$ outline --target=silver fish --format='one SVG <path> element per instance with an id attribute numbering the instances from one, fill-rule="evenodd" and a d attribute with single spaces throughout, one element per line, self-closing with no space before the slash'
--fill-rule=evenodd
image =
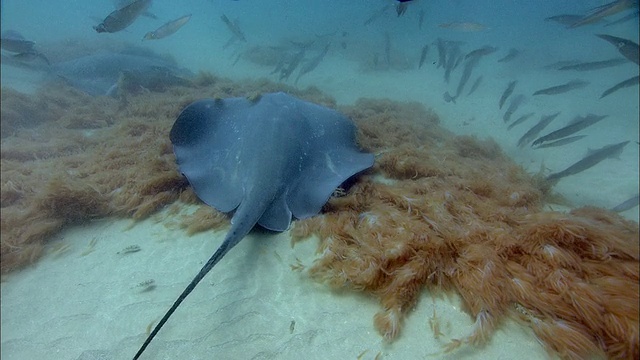
<path id="1" fill-rule="evenodd" d="M 547 143 L 541 145 L 535 148 L 536 149 L 555 147 L 566 145 L 577 141 L 587 136 L 585 135 L 576 135 L 578 136 L 567 137 L 562 139 Z"/>
<path id="2" fill-rule="evenodd" d="M 634 12 L 629 14 L 616 20 L 611 22 L 604 25 L 604 27 L 607 27 L 616 25 L 635 19 L 633 18 L 638 18 L 640 14 L 640 11 L 636 11 Z"/>
<path id="3" fill-rule="evenodd" d="M 617 58 L 612 59 L 599 61 L 579 63 L 560 67 L 558 70 L 564 71 L 568 70 L 583 71 L 587 71 L 606 68 L 616 66 L 627 63 L 627 59 Z"/>
<path id="4" fill-rule="evenodd" d="M 470 52 L 465 56 L 465 60 L 466 60 L 472 57 L 476 57 L 485 56 L 493 53 L 497 51 L 498 49 L 497 47 L 493 47 L 488 45 L 474 50 Z"/>
<path id="5" fill-rule="evenodd" d="M 517 125 L 518 125 L 524 122 L 534 115 L 534 113 L 529 113 L 521 116 L 508 126 L 507 130 L 510 130 Z"/>
<path id="6" fill-rule="evenodd" d="M 517 81 L 511 81 L 508 85 L 506 89 L 504 91 L 499 101 L 499 109 L 502 109 L 503 106 L 508 97 L 512 94 L 514 90 L 517 83 Z"/>
<path id="7" fill-rule="evenodd" d="M 604 91 L 600 97 L 600 99 L 601 99 L 620 89 L 633 86 L 639 86 L 640 76 L 635 76 L 631 78 L 623 81 Z"/>
<path id="8" fill-rule="evenodd" d="M 116 9 L 119 9 L 124 7 L 136 1 L 137 0 L 113 0 L 113 3 Z M 148 17 L 152 19 L 157 19 L 156 15 L 148 11 L 143 11 L 140 16 L 143 16 Z"/>
<path id="9" fill-rule="evenodd" d="M 295 81 L 296 85 L 301 76 L 308 73 L 312 71 L 321 63 L 328 51 L 330 47 L 330 44 L 327 44 L 321 53 L 316 56 L 308 61 L 301 68 Z"/>
<path id="10" fill-rule="evenodd" d="M 24 53 L 32 51 L 35 45 L 35 41 L 26 40 L 19 32 L 12 30 L 7 30 L 2 33 L 0 40 L 0 44 L 2 49 L 10 52 L 20 53 Z"/>
<path id="11" fill-rule="evenodd" d="M 640 56 L 640 46 L 636 43 L 630 40 L 622 38 L 604 34 L 597 34 L 598 37 L 614 45 L 623 56 L 636 64 L 640 64 L 639 60 Z"/>
<path id="12" fill-rule="evenodd" d="M 93 28 L 99 33 L 104 33 L 102 32 L 112 33 L 120 31 L 128 27 L 151 5 L 152 0 L 137 0 L 126 6 L 110 13 L 103 21 L 103 22 Z"/>
<path id="13" fill-rule="evenodd" d="M 292 73 L 297 68 L 304 58 L 306 50 L 307 49 L 303 48 L 297 53 L 296 53 L 286 67 L 283 67 L 280 73 L 279 79 L 280 81 L 285 80 L 287 80 Z"/>
<path id="14" fill-rule="evenodd" d="M 424 63 L 426 59 L 428 53 L 429 47 L 428 45 L 424 45 L 423 49 L 422 47 L 419 63 L 419 64 L 418 68 L 420 69 Z"/>
<path id="15" fill-rule="evenodd" d="M 192 15 L 188 14 L 177 19 L 166 23 L 154 31 L 149 32 L 144 36 L 143 40 L 152 40 L 164 38 L 171 35 L 177 31 L 189 21 Z"/>
<path id="16" fill-rule="evenodd" d="M 421 9 L 419 13 L 418 20 L 418 27 L 420 31 L 424 22 L 425 17 L 425 13 L 424 9 Z"/>
<path id="17" fill-rule="evenodd" d="M 438 38 L 437 37 L 436 43 L 436 47 L 437 45 L 439 59 L 436 68 L 444 67 L 446 64 L 446 50 L 445 43 L 442 39 Z"/>
<path id="18" fill-rule="evenodd" d="M 408 7 L 409 2 L 402 2 L 396 5 L 396 12 L 398 17 L 403 15 L 406 11 Z"/>
<path id="19" fill-rule="evenodd" d="M 391 67 L 391 40 L 390 36 L 388 32 L 385 32 L 385 45 L 384 43 L 385 57 L 387 67 Z"/>
<path id="20" fill-rule="evenodd" d="M 506 55 L 502 58 L 496 61 L 499 62 L 508 62 L 512 60 L 517 57 L 520 53 L 520 51 L 514 48 L 511 48 L 508 53 L 507 55 Z"/>
<path id="21" fill-rule="evenodd" d="M 629 210 L 639 205 L 640 195 L 636 193 L 636 195 L 623 202 L 616 206 L 611 209 L 612 211 L 617 212 L 621 212 Z"/>
<path id="22" fill-rule="evenodd" d="M 559 61 L 543 66 L 542 68 L 546 70 L 558 70 L 558 69 L 566 66 L 570 66 L 578 64 L 582 63 L 581 62 L 580 60 L 561 60 L 563 61 Z"/>
<path id="23" fill-rule="evenodd" d="M 448 48 L 448 54 L 446 58 L 444 78 L 447 83 L 449 83 L 450 75 L 453 70 L 458 62 L 459 59 L 462 58 L 460 47 L 456 44 L 451 44 Z"/>
<path id="24" fill-rule="evenodd" d="M 473 84 L 470 90 L 467 94 L 467 96 L 468 96 L 475 92 L 481 83 L 483 79 L 483 76 L 479 76 Z"/>
<path id="25" fill-rule="evenodd" d="M 575 118 L 566 126 L 550 133 L 535 140 L 532 144 L 532 146 L 536 146 L 549 141 L 555 140 L 571 135 L 588 127 L 598 122 L 607 117 L 607 115 L 598 115 L 590 114 L 586 116 L 579 116 Z"/>
<path id="26" fill-rule="evenodd" d="M 595 8 L 593 12 L 577 21 L 569 26 L 570 28 L 574 28 L 585 25 L 593 24 L 602 20 L 606 17 L 616 14 L 622 11 L 636 7 L 638 7 L 638 0 L 616 0 L 609 3 Z"/>
<path id="27" fill-rule="evenodd" d="M 14 59 L 21 62 L 34 62 L 38 61 L 46 63 L 46 65 L 51 65 L 51 64 L 47 57 L 43 54 L 34 50 L 30 50 L 30 51 L 20 53 L 13 55 L 12 54 L 13 60 Z"/>
<path id="28" fill-rule="evenodd" d="M 224 14 L 222 15 L 221 16 L 221 20 L 226 24 L 227 28 L 231 31 L 233 35 L 233 39 L 237 39 L 246 42 L 246 38 L 243 31 L 240 28 L 237 22 L 231 22 L 228 17 Z"/>
<path id="29" fill-rule="evenodd" d="M 377 20 L 378 18 L 382 17 L 387 10 L 391 8 L 391 4 L 387 4 L 371 15 L 364 23 L 365 26 L 370 24 Z"/>
<path id="30" fill-rule="evenodd" d="M 533 93 L 534 96 L 539 95 L 552 95 L 564 93 L 575 89 L 579 89 L 588 86 L 589 82 L 581 80 L 573 80 L 563 84 L 559 85 L 539 90 Z"/>
<path id="31" fill-rule="evenodd" d="M 464 88 L 471 75 L 473 70 L 477 65 L 482 57 L 474 57 L 466 61 L 462 76 L 458 85 L 455 97 L 457 97 L 461 95 Z"/>
<path id="32" fill-rule="evenodd" d="M 535 139 L 538 134 L 561 113 L 559 112 L 551 115 L 542 116 L 539 122 L 530 129 L 521 137 L 517 143 L 518 147 L 522 147 L 530 142 Z"/>
<path id="33" fill-rule="evenodd" d="M 458 31 L 469 32 L 477 32 L 486 30 L 488 27 L 482 24 L 474 22 L 454 22 L 450 23 L 442 23 L 437 26 L 444 28 L 450 29 Z"/>
<path id="34" fill-rule="evenodd" d="M 455 104 L 456 102 L 456 97 L 450 95 L 450 93 L 448 91 L 443 94 L 443 98 L 447 103 L 452 102 Z"/>
<path id="35" fill-rule="evenodd" d="M 503 119 L 505 123 L 509 122 L 510 119 L 513 114 L 524 101 L 525 100 L 525 96 L 521 94 L 520 94 L 512 98 L 512 99 L 508 108 L 503 116 Z"/>
<path id="36" fill-rule="evenodd" d="M 607 145 L 599 149 L 590 151 L 585 157 L 562 171 L 547 176 L 546 180 L 554 183 L 562 178 L 582 172 L 596 165 L 607 158 L 617 157 L 621 154 L 623 149 L 630 141 L 625 141 L 615 144 Z"/>
<path id="37" fill-rule="evenodd" d="M 559 14 L 561 15 L 557 15 L 545 18 L 544 20 L 548 22 L 551 21 L 567 26 L 570 26 L 582 19 L 583 19 L 584 16 L 575 14 Z"/>

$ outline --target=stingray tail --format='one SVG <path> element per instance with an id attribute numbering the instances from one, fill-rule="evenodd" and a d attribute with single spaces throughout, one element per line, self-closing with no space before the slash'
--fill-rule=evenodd
<path id="1" fill-rule="evenodd" d="M 238 218 L 237 222 L 232 224 L 231 228 L 220 246 L 180 295 L 149 335 L 134 357 L 133 359 L 137 360 L 170 317 L 185 299 L 194 289 L 198 284 L 207 274 L 226 254 L 230 250 L 242 240 L 248 233 L 264 211 L 241 204 L 233 218 Z M 252 224 L 247 227 L 247 223 Z"/>
<path id="2" fill-rule="evenodd" d="M 191 293 L 196 286 L 204 277 L 224 256 L 230 249 L 229 244 L 226 238 L 223 243 L 211 257 L 191 282 L 185 289 L 149 335 L 134 357 L 134 360 L 138 359 L 156 335 L 171 316 L 188 295 Z"/>

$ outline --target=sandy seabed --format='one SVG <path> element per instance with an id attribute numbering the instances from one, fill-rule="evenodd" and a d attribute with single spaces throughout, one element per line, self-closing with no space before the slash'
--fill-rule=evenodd
<path id="1" fill-rule="evenodd" d="M 225 258 L 183 305 L 146 351 L 151 358 L 297 358 L 317 353 L 317 358 L 420 358 L 425 357 L 508 358 L 525 352 L 530 359 L 555 354 L 568 358 L 605 354 L 631 358 L 638 355 L 638 225 L 603 210 L 585 209 L 569 214 L 543 211 L 544 203 L 559 200 L 539 176 L 530 175 L 510 160 L 494 141 L 455 135 L 439 127 L 437 115 L 418 104 L 378 100 L 367 100 L 338 108 L 355 120 L 360 129 L 360 144 L 377 155 L 376 166 L 343 195 L 332 199 L 321 216 L 295 224 L 291 231 L 280 234 L 253 233 Z M 265 81 L 241 84 L 204 74 L 195 81 L 195 88 L 174 88 L 162 94 L 132 94 L 124 101 L 91 98 L 67 88 L 44 88 L 33 96 L 2 89 L 3 115 L 2 178 L 2 312 L 2 357 L 9 359 L 39 358 L 90 359 L 131 357 L 142 342 L 151 323 L 158 320 L 222 240 L 225 218 L 199 204 L 176 169 L 167 133 L 180 109 L 197 98 L 251 95 L 260 92 L 282 90 L 334 108 L 336 101 L 316 90 L 300 91 Z M 123 254 L 124 248 L 139 245 L 140 251 Z M 291 234 L 296 239 L 313 237 L 292 247 Z M 138 285 L 152 279 L 155 285 L 150 289 Z"/>

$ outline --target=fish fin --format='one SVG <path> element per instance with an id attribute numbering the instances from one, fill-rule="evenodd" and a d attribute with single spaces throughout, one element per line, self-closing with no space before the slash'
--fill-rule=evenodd
<path id="1" fill-rule="evenodd" d="M 111 97 L 116 97 L 116 96 L 118 92 L 118 82 L 116 82 L 108 89 L 105 95 Z"/>

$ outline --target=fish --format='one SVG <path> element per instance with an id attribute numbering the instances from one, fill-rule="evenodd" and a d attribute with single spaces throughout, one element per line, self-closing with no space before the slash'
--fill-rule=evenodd
<path id="1" fill-rule="evenodd" d="M 599 115 L 589 114 L 586 116 L 578 116 L 571 121 L 564 127 L 554 131 L 533 141 L 532 146 L 536 146 L 546 142 L 559 139 L 573 134 L 597 123 L 607 117 L 607 115 Z"/>
<path id="2" fill-rule="evenodd" d="M 512 60 L 517 57 L 520 53 L 519 49 L 511 48 L 507 54 L 502 58 L 496 61 L 499 62 L 508 62 Z"/>
<path id="3" fill-rule="evenodd" d="M 302 48 L 298 53 L 296 53 L 286 67 L 283 66 L 282 71 L 281 69 L 279 79 L 280 81 L 284 80 L 288 80 L 289 76 L 293 73 L 293 71 L 297 68 L 304 58 L 306 52 L 306 48 Z"/>
<path id="4" fill-rule="evenodd" d="M 406 11 L 408 7 L 409 3 L 413 0 L 396 0 L 400 3 L 396 5 L 396 12 L 398 17 L 403 15 Z"/>
<path id="5" fill-rule="evenodd" d="M 620 89 L 633 86 L 639 86 L 640 76 L 635 76 L 631 78 L 623 81 L 617 84 L 606 90 L 601 94 L 600 99 L 601 99 L 607 96 Z"/>
<path id="6" fill-rule="evenodd" d="M 391 65 L 391 41 L 390 36 L 388 32 L 385 32 L 385 42 L 384 44 L 385 58 L 387 66 L 388 67 L 392 66 Z"/>
<path id="7" fill-rule="evenodd" d="M 456 97 L 458 96 L 452 96 L 448 91 L 443 94 L 443 98 L 447 103 L 452 102 L 455 104 L 456 104 Z"/>
<path id="8" fill-rule="evenodd" d="M 524 101 L 525 100 L 525 96 L 521 94 L 518 95 L 514 97 L 513 97 L 508 108 L 503 116 L 503 120 L 506 124 L 510 119 L 512 115 Z"/>
<path id="9" fill-rule="evenodd" d="M 619 143 L 607 145 L 599 149 L 589 151 L 585 157 L 567 168 L 559 172 L 551 174 L 545 178 L 549 183 L 555 183 L 561 179 L 568 176 L 577 174 L 590 168 L 596 165 L 605 159 L 617 157 L 621 154 L 624 148 L 630 141 L 625 141 Z"/>
<path id="10" fill-rule="evenodd" d="M 381 17 L 391 8 L 391 4 L 387 4 L 371 15 L 371 16 L 362 24 L 366 26 L 372 23 Z"/>
<path id="11" fill-rule="evenodd" d="M 33 51 L 34 45 L 35 47 L 35 42 L 30 40 L 26 40 L 21 33 L 14 30 L 7 30 L 3 31 L 0 37 L 0 47 L 4 50 L 11 52 L 18 53 L 27 53 Z"/>
<path id="12" fill-rule="evenodd" d="M 236 39 L 245 42 L 247 41 L 243 31 L 242 31 L 237 22 L 231 22 L 228 17 L 224 14 L 220 17 L 232 34 L 232 39 Z"/>
<path id="13" fill-rule="evenodd" d="M 446 64 L 446 52 L 447 52 L 446 48 L 445 43 L 441 38 L 437 38 L 436 43 L 436 45 L 438 50 L 438 54 L 439 60 L 438 60 L 436 68 L 444 67 Z"/>
<path id="14" fill-rule="evenodd" d="M 405 13 L 408 6 L 408 4 L 406 3 L 401 3 L 396 5 L 396 12 L 398 17 L 403 15 Z"/>
<path id="15" fill-rule="evenodd" d="M 512 94 L 516 86 L 517 82 L 518 81 L 510 81 L 506 89 L 504 91 L 499 101 L 499 109 L 502 109 L 503 106 L 508 97 Z"/>
<path id="16" fill-rule="evenodd" d="M 453 22 L 449 23 L 442 23 L 438 25 L 441 28 L 445 28 L 459 31 L 468 32 L 478 32 L 486 30 L 488 27 L 482 24 L 474 22 Z"/>
<path id="17" fill-rule="evenodd" d="M 282 232 L 289 228 L 293 218 L 307 219 L 321 212 L 323 206 L 338 187 L 349 178 L 374 166 L 374 155 L 360 150 L 356 143 L 356 126 L 350 119 L 334 110 L 280 92 L 266 94 L 253 98 L 203 99 L 190 104 L 178 116 L 169 134 L 179 170 L 187 179 L 197 197 L 206 204 L 228 214 L 233 211 L 231 226 L 222 243 L 152 330 L 133 358 L 138 359 L 175 311 L 215 265 L 257 225 L 272 231 Z"/>
<path id="18" fill-rule="evenodd" d="M 192 15 L 188 14 L 179 18 L 175 20 L 170 21 L 161 26 L 154 31 L 149 32 L 145 34 L 143 40 L 154 40 L 164 38 L 175 33 L 177 31 L 189 21 Z"/>
<path id="19" fill-rule="evenodd" d="M 39 61 L 43 62 L 48 66 L 52 65 L 51 64 L 48 58 L 43 54 L 39 52 L 34 50 L 30 50 L 30 51 L 23 52 L 15 54 L 12 55 L 12 58 L 20 62 L 34 62 Z"/>
<path id="20" fill-rule="evenodd" d="M 514 127 L 524 122 L 530 118 L 535 114 L 533 113 L 528 113 L 521 116 L 508 126 L 507 130 L 510 130 Z"/>
<path id="21" fill-rule="evenodd" d="M 465 55 L 467 54 L 460 52 L 462 51 L 458 51 L 455 55 L 456 55 L 454 59 L 455 59 L 454 63 L 453 64 L 452 70 L 454 70 L 459 67 L 459 65 L 463 63 L 465 59 Z"/>
<path id="22" fill-rule="evenodd" d="M 543 19 L 548 22 L 551 21 L 564 25 L 568 27 L 578 22 L 578 21 L 583 19 L 584 17 L 583 15 L 573 14 L 562 14 L 558 15 L 552 16 Z"/>
<path id="23" fill-rule="evenodd" d="M 473 84 L 470 89 L 466 96 L 468 96 L 475 92 L 481 83 L 483 79 L 483 76 L 479 76 Z"/>
<path id="24" fill-rule="evenodd" d="M 428 45 L 424 45 L 421 51 L 421 53 L 418 68 L 420 69 L 424 63 L 426 59 L 428 53 L 429 47 Z"/>
<path id="25" fill-rule="evenodd" d="M 517 146 L 521 148 L 522 147 L 530 142 L 536 138 L 540 132 L 560 114 L 560 112 L 556 112 L 556 113 L 549 115 L 542 116 L 539 122 L 527 131 L 518 141 Z"/>
<path id="26" fill-rule="evenodd" d="M 575 28 L 586 25 L 596 23 L 600 21 L 609 16 L 614 15 L 622 11 L 636 7 L 638 7 L 638 0 L 616 0 L 596 8 L 594 10 L 591 14 L 585 16 L 569 26 L 571 28 Z"/>
<path id="27" fill-rule="evenodd" d="M 474 57 L 466 61 L 462 76 L 457 87 L 455 98 L 461 95 L 465 85 L 468 81 L 471 76 L 473 70 L 479 62 L 481 58 L 480 56 Z"/>
<path id="28" fill-rule="evenodd" d="M 152 0 L 137 0 L 124 7 L 116 10 L 111 13 L 98 25 L 93 27 L 96 32 L 101 33 L 107 32 L 108 33 L 114 33 L 123 30 L 128 27 L 145 11 L 146 11 L 151 4 Z"/>
<path id="29" fill-rule="evenodd" d="M 580 71 L 587 71 L 600 69 L 607 68 L 624 64 L 628 62 L 626 59 L 618 58 L 614 58 L 612 59 L 604 60 L 602 61 L 586 62 L 568 65 L 558 68 L 558 70 L 563 71 L 571 70 Z"/>
<path id="30" fill-rule="evenodd" d="M 636 11 L 634 12 L 629 14 L 616 20 L 611 22 L 604 25 L 606 27 L 617 25 L 635 19 L 633 18 L 638 18 L 640 14 L 640 11 Z"/>
<path id="31" fill-rule="evenodd" d="M 449 83 L 451 73 L 455 67 L 458 59 L 462 58 L 461 53 L 460 47 L 456 44 L 451 44 L 448 48 L 448 54 L 446 58 L 447 59 L 445 67 L 444 79 L 446 83 Z"/>
<path id="32" fill-rule="evenodd" d="M 539 145 L 534 149 L 537 149 L 555 147 L 563 146 L 577 141 L 587 136 L 585 135 L 576 135 L 578 136 L 574 136 L 568 137 L 551 142 Z"/>
<path id="33" fill-rule="evenodd" d="M 608 42 L 613 45 L 618 49 L 619 53 L 629 60 L 637 64 L 640 64 L 639 59 L 640 50 L 640 46 L 636 43 L 630 40 L 622 38 L 604 34 L 597 34 L 596 36 Z"/>
<path id="34" fill-rule="evenodd" d="M 493 53 L 498 50 L 498 49 L 499 48 L 486 45 L 480 48 L 474 50 L 470 52 L 465 56 L 465 60 L 475 57 L 485 56 Z"/>
<path id="35" fill-rule="evenodd" d="M 563 61 L 559 61 L 543 66 L 543 69 L 550 70 L 557 70 L 562 67 L 576 65 L 582 63 L 582 61 L 578 60 L 561 60 Z"/>
<path id="36" fill-rule="evenodd" d="M 611 211 L 618 212 L 623 212 L 631 209 L 638 206 L 639 204 L 640 199 L 640 195 L 636 193 L 636 195 L 630 198 L 623 202 L 618 205 L 611 208 Z"/>
<path id="37" fill-rule="evenodd" d="M 295 83 L 297 83 L 301 76 L 308 73 L 312 71 L 321 63 L 328 51 L 330 47 L 330 44 L 327 44 L 321 53 L 320 53 L 315 57 L 306 62 L 301 68 L 295 81 Z"/>
<path id="38" fill-rule="evenodd" d="M 534 96 L 541 95 L 552 95 L 564 93 L 573 90 L 582 88 L 588 85 L 589 82 L 582 80 L 572 80 L 567 83 L 539 90 L 533 93 Z"/>
<path id="39" fill-rule="evenodd" d="M 425 13 L 424 9 L 421 9 L 418 16 L 418 26 L 419 30 L 421 30 L 424 22 L 425 17 Z"/>
<path id="40" fill-rule="evenodd" d="M 179 76 L 172 72 L 162 68 L 157 67 L 153 67 L 148 69 L 132 70 L 125 70 L 121 71 L 120 76 L 116 84 L 107 91 L 106 95 L 122 99 L 129 94 L 133 94 L 152 91 L 159 92 L 163 91 L 172 86 L 190 86 L 193 84 L 188 80 Z"/>
<path id="41" fill-rule="evenodd" d="M 113 2 L 116 9 L 119 9 L 131 4 L 133 2 L 137 0 L 114 0 Z M 141 13 L 141 16 L 144 16 L 153 19 L 157 19 L 156 15 L 146 10 Z"/>

